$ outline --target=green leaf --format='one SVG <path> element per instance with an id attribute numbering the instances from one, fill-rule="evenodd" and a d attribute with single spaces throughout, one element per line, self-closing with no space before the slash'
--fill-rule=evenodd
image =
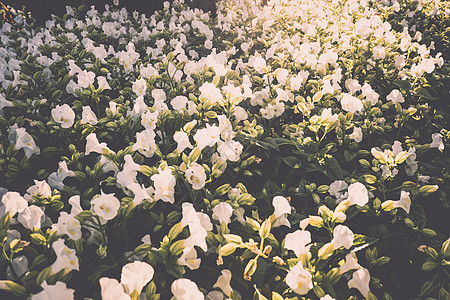
<path id="1" fill-rule="evenodd" d="M 343 173 L 341 168 L 337 160 L 333 157 L 328 157 L 330 158 L 325 158 L 325 166 L 327 170 L 327 174 L 325 174 L 333 180 L 343 179 Z"/>

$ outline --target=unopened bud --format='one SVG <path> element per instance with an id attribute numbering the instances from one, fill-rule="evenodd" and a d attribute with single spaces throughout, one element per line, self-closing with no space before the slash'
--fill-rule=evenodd
<path id="1" fill-rule="evenodd" d="M 244 272 L 244 279 L 248 281 L 250 281 L 252 276 L 256 270 L 257 266 L 257 258 L 253 258 L 255 259 L 250 260 L 246 266 Z"/>

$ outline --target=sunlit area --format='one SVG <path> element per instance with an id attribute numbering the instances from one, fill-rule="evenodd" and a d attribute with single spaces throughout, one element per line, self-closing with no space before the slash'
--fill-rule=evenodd
<path id="1" fill-rule="evenodd" d="M 450 299 L 450 159 L 448 152 L 450 137 L 450 2 L 435 0 L 348 0 L 208 0 L 139 1 L 97 0 L 0 1 L 0 299 L 239 300 Z"/>

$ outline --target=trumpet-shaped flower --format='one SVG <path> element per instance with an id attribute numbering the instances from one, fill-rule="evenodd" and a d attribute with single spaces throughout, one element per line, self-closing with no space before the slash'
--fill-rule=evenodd
<path id="1" fill-rule="evenodd" d="M 80 239 L 82 235 L 80 222 L 76 219 L 74 215 L 66 213 L 67 212 L 61 212 L 57 223 L 52 225 L 52 230 L 55 230 L 59 236 L 66 234 L 68 235 L 70 239 L 74 240 L 78 240 Z"/>
<path id="2" fill-rule="evenodd" d="M 28 207 L 28 202 L 17 192 L 8 192 L 2 196 L 2 203 L 5 205 L 6 209 L 5 208 L 5 213 L 9 212 L 11 217 L 13 217 L 17 212 L 21 213 L 24 209 Z"/>
<path id="3" fill-rule="evenodd" d="M 196 283 L 188 279 L 184 278 L 181 278 L 174 281 L 171 286 L 171 291 L 173 295 L 172 300 L 191 300 L 196 299 L 200 300 L 204 299 L 204 295 L 200 292 Z"/>
<path id="4" fill-rule="evenodd" d="M 343 225 L 338 225 L 334 228 L 333 233 L 333 240 L 330 242 L 334 245 L 334 249 L 338 249 L 341 247 L 348 249 L 353 245 L 354 238 L 354 234 L 353 233 L 347 226 Z"/>
<path id="5" fill-rule="evenodd" d="M 341 105 L 343 110 L 347 111 L 353 114 L 360 111 L 364 108 L 363 104 L 361 100 L 349 94 L 345 93 L 342 98 L 341 101 Z"/>
<path id="6" fill-rule="evenodd" d="M 392 200 L 388 200 L 382 203 L 382 209 L 386 211 L 389 211 L 395 208 L 401 208 L 403 209 L 409 214 L 411 204 L 411 200 L 409 196 L 410 193 L 405 191 L 401 191 L 400 200 L 394 201 Z"/>
<path id="7" fill-rule="evenodd" d="M 230 284 L 232 276 L 232 274 L 230 270 L 229 270 L 226 269 L 221 271 L 222 275 L 219 276 L 216 282 L 213 286 L 213 288 L 217 288 L 221 289 L 224 294 L 228 297 L 231 297 L 232 289 L 231 285 Z"/>
<path id="8" fill-rule="evenodd" d="M 205 182 L 207 177 L 204 169 L 201 165 L 197 163 L 193 163 L 185 172 L 185 174 L 186 178 L 191 185 L 194 190 L 198 190 L 202 189 L 205 185 Z"/>
<path id="9" fill-rule="evenodd" d="M 211 147 L 219 141 L 220 137 L 220 131 L 219 126 L 206 124 L 206 128 L 201 129 L 196 132 L 194 136 L 194 140 L 197 142 L 197 146 L 201 149 L 205 148 L 207 146 Z"/>
<path id="10" fill-rule="evenodd" d="M 298 258 L 302 255 L 308 255 L 310 246 L 309 243 L 311 243 L 311 234 L 309 231 L 303 230 L 297 230 L 296 232 L 290 233 L 286 235 L 285 240 L 284 247 L 289 250 L 291 250 L 295 253 Z"/>
<path id="11" fill-rule="evenodd" d="M 138 96 L 144 96 L 147 88 L 147 81 L 146 83 L 145 79 L 142 78 L 138 80 L 136 80 L 133 84 L 132 89 L 134 93 Z"/>
<path id="12" fill-rule="evenodd" d="M 177 150 L 180 154 L 182 152 L 187 148 L 188 148 L 192 149 L 193 147 L 189 140 L 189 138 L 186 132 L 181 131 L 177 131 L 173 136 L 173 138 L 177 144 Z"/>
<path id="13" fill-rule="evenodd" d="M 348 187 L 348 196 L 347 201 L 349 201 L 349 206 L 353 205 L 364 206 L 368 201 L 369 200 L 368 195 L 368 191 L 366 187 L 361 183 L 357 182 L 352 184 Z"/>
<path id="14" fill-rule="evenodd" d="M 357 127 L 354 127 L 353 130 L 352 134 L 350 135 L 350 139 L 352 139 L 359 143 L 362 141 L 363 135 L 361 128 Z"/>
<path id="15" fill-rule="evenodd" d="M 171 169 L 165 169 L 164 171 L 160 170 L 158 174 L 151 175 L 151 179 L 154 183 L 155 193 L 155 201 L 160 200 L 171 203 L 174 203 L 174 189 L 176 184 L 176 180 L 172 173 Z"/>
<path id="16" fill-rule="evenodd" d="M 155 140 L 155 136 L 156 136 L 153 130 L 145 129 L 144 131 L 138 132 L 136 134 L 136 142 L 133 146 L 132 149 L 133 151 L 137 151 L 146 157 L 152 157 L 156 151 L 157 147 Z"/>
<path id="17" fill-rule="evenodd" d="M 40 207 L 33 205 L 31 205 L 22 210 L 19 214 L 17 219 L 24 227 L 29 229 L 32 230 L 36 227 L 36 228 L 40 228 L 41 227 L 41 223 L 44 212 Z"/>
<path id="18" fill-rule="evenodd" d="M 234 162 L 238 161 L 242 152 L 243 148 L 242 144 L 237 141 L 232 140 L 230 141 L 224 142 L 220 140 L 219 140 L 217 144 L 217 151 L 220 155 L 220 159 L 224 161 L 228 160 Z"/>
<path id="19" fill-rule="evenodd" d="M 124 288 L 120 282 L 116 279 L 104 277 L 100 278 L 99 282 L 101 287 L 101 292 L 102 300 L 129 300 L 132 298 L 127 294 L 125 293 Z"/>
<path id="20" fill-rule="evenodd" d="M 187 266 L 190 270 L 194 270 L 199 268 L 201 261 L 201 259 L 197 257 L 197 252 L 194 247 L 185 247 L 181 256 L 177 261 L 177 264 Z"/>
<path id="21" fill-rule="evenodd" d="M 296 293 L 300 295 L 304 295 L 308 293 L 313 287 L 312 276 L 308 270 L 304 269 L 301 260 L 295 266 L 291 268 L 286 276 L 286 284 Z"/>
<path id="22" fill-rule="evenodd" d="M 51 266 L 51 274 L 55 274 L 62 270 L 66 273 L 70 272 L 72 270 L 79 270 L 79 261 L 75 250 L 67 247 L 64 243 L 64 239 L 59 239 L 53 243 L 52 247 L 57 257 L 55 261 Z"/>
<path id="23" fill-rule="evenodd" d="M 233 209 L 231 205 L 225 202 L 222 202 L 218 204 L 213 208 L 213 213 L 212 218 L 216 220 L 221 224 L 223 221 L 225 224 L 229 224 L 231 220 L 231 217 L 233 213 Z"/>
<path id="24" fill-rule="evenodd" d="M 438 148 L 441 153 L 444 149 L 444 144 L 442 138 L 443 138 L 442 134 L 438 133 L 433 133 L 432 136 L 432 142 L 429 147 L 432 148 Z"/>
<path id="25" fill-rule="evenodd" d="M 94 83 L 95 77 L 96 76 L 94 72 L 90 71 L 83 70 L 82 72 L 81 70 L 77 76 L 78 81 L 78 85 L 83 88 L 87 88 L 89 85 Z"/>
<path id="26" fill-rule="evenodd" d="M 276 219 L 273 225 L 271 226 L 276 227 L 283 225 L 288 226 L 286 227 L 291 227 L 291 225 L 287 218 L 287 215 L 290 214 L 292 209 L 288 201 L 285 197 L 279 196 L 275 196 L 273 199 L 272 204 L 274 207 L 274 215 Z"/>
<path id="27" fill-rule="evenodd" d="M 92 125 L 97 125 L 98 121 L 96 116 L 95 114 L 92 110 L 90 106 L 83 106 L 82 114 L 82 118 L 80 122 L 81 124 L 85 124 L 88 123 Z"/>
<path id="28" fill-rule="evenodd" d="M 370 274 L 368 270 L 364 268 L 358 270 L 353 273 L 352 278 L 348 283 L 348 287 L 351 288 L 355 288 L 359 290 L 361 294 L 365 297 L 367 297 L 370 291 L 369 285 L 370 281 Z"/>
<path id="29" fill-rule="evenodd" d="M 97 153 L 102 154 L 103 149 L 110 151 L 105 142 L 101 143 L 100 144 L 95 133 L 90 133 L 86 138 L 87 143 L 86 144 L 86 148 L 85 155 L 87 155 L 93 152 Z"/>
<path id="30" fill-rule="evenodd" d="M 399 90 L 395 89 L 391 91 L 391 93 L 385 98 L 389 101 L 392 101 L 394 104 L 399 103 L 403 103 L 405 100 L 402 94 Z"/>
<path id="31" fill-rule="evenodd" d="M 219 88 L 217 88 L 214 84 L 209 82 L 205 82 L 199 89 L 200 93 L 201 91 L 200 99 L 205 102 L 212 104 L 214 104 L 218 102 L 223 102 L 223 97 Z"/>
<path id="32" fill-rule="evenodd" d="M 73 300 L 74 298 L 74 292 L 76 292 L 72 289 L 67 288 L 66 283 L 59 281 L 54 284 L 55 285 L 50 285 L 45 281 L 40 285 L 43 289 L 43 290 L 37 294 L 32 295 L 31 300 L 47 300 L 52 299 L 69 300 Z"/>
<path id="33" fill-rule="evenodd" d="M 96 197 L 91 200 L 91 209 L 93 213 L 101 218 L 105 222 L 112 219 L 116 216 L 118 211 L 120 207 L 120 203 L 118 199 L 112 194 L 104 194 L 102 190 L 101 195 L 97 195 Z"/>
<path id="34" fill-rule="evenodd" d="M 11 143 L 15 143 L 15 150 L 18 150 L 23 149 L 26 157 L 29 158 L 34 154 L 39 155 L 40 153 L 40 149 L 36 144 L 34 140 L 31 135 L 27 133 L 25 128 L 18 128 L 16 124 L 14 126 L 10 127 L 10 131 L 8 137 Z"/>
<path id="35" fill-rule="evenodd" d="M 154 270 L 152 266 L 145 262 L 135 261 L 136 262 L 129 263 L 122 268 L 121 279 L 121 283 L 123 286 L 126 293 L 130 294 L 134 291 L 136 291 L 140 294 L 144 286 L 152 279 L 154 274 Z"/>

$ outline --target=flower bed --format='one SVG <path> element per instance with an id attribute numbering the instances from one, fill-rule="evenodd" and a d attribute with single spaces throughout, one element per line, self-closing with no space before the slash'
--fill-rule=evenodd
<path id="1" fill-rule="evenodd" d="M 0 288 L 10 297 L 38 299 L 171 299 L 360 299 L 412 299 L 417 296 L 449 299 L 450 245 L 448 189 L 449 181 L 448 132 L 448 64 L 441 55 L 448 50 L 448 3 L 398 1 L 273 1 L 264 6 L 259 0 L 228 0 L 217 3 L 217 18 L 176 1 L 150 17 L 110 6 L 101 11 L 67 7 L 67 14 L 47 22 L 43 28 L 27 24 L 20 15 L 2 27 L 0 107 L 1 248 Z M 418 27 L 428 32 L 425 38 Z"/>

